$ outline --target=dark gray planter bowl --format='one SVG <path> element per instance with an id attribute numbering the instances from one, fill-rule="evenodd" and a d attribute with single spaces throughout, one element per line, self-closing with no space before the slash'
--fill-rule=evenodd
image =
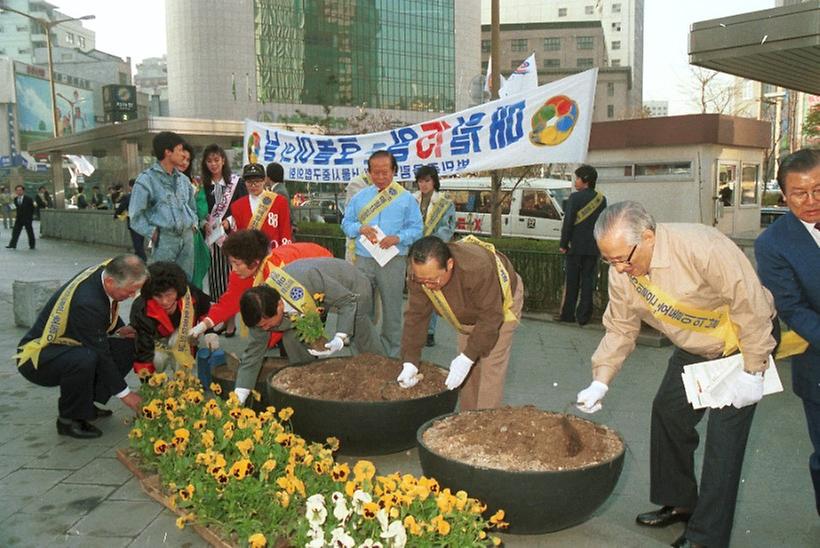
<path id="1" fill-rule="evenodd" d="M 418 429 L 417 437 L 419 456 L 424 476 L 435 478 L 442 487 L 448 487 L 453 491 L 464 490 L 472 497 L 480 500 L 488 506 L 484 517 L 488 517 L 500 508 L 505 511 L 504 521 L 510 522 L 509 528 L 502 531 L 514 534 L 541 534 L 561 530 L 581 523 L 589 518 L 611 494 L 622 471 L 624 456 L 623 450 L 612 460 L 583 468 L 558 471 L 536 472 L 518 472 L 478 467 L 449 459 L 431 451 L 423 442 L 423 434 L 435 421 L 455 414 L 452 413 L 429 420 Z"/>
<path id="2" fill-rule="evenodd" d="M 278 409 L 285 407 L 293 407 L 294 413 L 290 420 L 295 433 L 310 441 L 321 442 L 332 436 L 340 440 L 340 454 L 360 456 L 390 454 L 411 448 L 416 445 L 416 434 L 420 425 L 436 416 L 452 412 L 455 408 L 459 392 L 448 390 L 421 398 L 389 401 L 350 401 L 324 400 L 287 393 L 273 386 L 271 381 L 278 371 L 271 374 L 266 385 L 268 392 L 268 401 Z"/>

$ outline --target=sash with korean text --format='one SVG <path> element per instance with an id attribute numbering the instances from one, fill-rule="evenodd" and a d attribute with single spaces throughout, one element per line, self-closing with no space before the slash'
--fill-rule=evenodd
<path id="1" fill-rule="evenodd" d="M 194 309 L 190 289 L 188 289 L 182 300 L 180 312 L 180 320 L 177 329 L 177 336 L 175 341 L 170 349 L 162 343 L 157 343 L 154 348 L 171 353 L 177 363 L 187 369 L 193 368 L 194 358 L 191 353 L 188 338 L 185 334 L 189 332 L 193 326 L 194 322 Z"/>
<path id="2" fill-rule="evenodd" d="M 429 206 L 428 214 L 425 223 L 423 235 L 428 236 L 432 234 L 448 210 L 452 202 L 448 199 L 442 196 L 441 198 Z"/>
<path id="3" fill-rule="evenodd" d="M 394 181 L 383 191 L 377 192 L 375 196 L 360 210 L 358 218 L 362 224 L 367 224 L 384 209 L 388 206 L 399 196 L 406 191 L 401 185 Z"/>
<path id="4" fill-rule="evenodd" d="M 80 342 L 64 336 L 67 327 L 69 310 L 74 293 L 78 286 L 100 268 L 108 264 L 109 260 L 100 264 L 88 268 L 75 277 L 61 292 L 50 313 L 43 330 L 41 337 L 30 341 L 19 348 L 19 353 L 14 356 L 18 361 L 18 366 L 30 360 L 36 370 L 38 366 L 40 352 L 50 344 L 58 344 L 72 346 L 79 346 Z M 116 317 L 112 320 L 116 323 Z"/>
<path id="5" fill-rule="evenodd" d="M 267 214 L 271 206 L 278 195 L 270 191 L 264 191 L 260 196 L 252 217 L 248 227 L 250 229 L 260 230 Z"/>
<path id="6" fill-rule="evenodd" d="M 574 224 L 576 225 L 581 223 L 594 213 L 602 203 L 604 199 L 604 195 L 600 192 L 596 192 L 594 197 L 582 208 L 578 212 Z"/>
<path id="7" fill-rule="evenodd" d="M 280 295 L 284 299 L 295 309 L 301 314 L 311 311 L 315 311 L 317 307 L 316 303 L 309 291 L 299 282 L 280 267 L 273 266 L 268 277 L 265 282 L 269 286 L 275 289 Z"/>
<path id="8" fill-rule="evenodd" d="M 208 217 L 208 222 L 213 230 L 217 229 L 222 222 L 224 217 L 229 210 L 232 198 L 238 185 L 239 179 L 238 175 L 232 175 L 230 181 L 225 184 L 225 189 L 219 202 L 216 204 Z M 217 245 L 221 245 L 220 241 Z"/>

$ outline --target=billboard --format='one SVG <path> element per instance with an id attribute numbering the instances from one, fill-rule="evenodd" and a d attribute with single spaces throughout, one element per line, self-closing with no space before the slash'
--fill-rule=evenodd
<path id="1" fill-rule="evenodd" d="M 15 73 L 15 88 L 17 100 L 17 114 L 20 148 L 25 150 L 29 143 L 53 137 L 53 123 L 49 81 L 23 73 Z M 58 119 L 58 135 L 68 135 L 95 127 L 93 91 L 58 83 L 55 87 Z"/>

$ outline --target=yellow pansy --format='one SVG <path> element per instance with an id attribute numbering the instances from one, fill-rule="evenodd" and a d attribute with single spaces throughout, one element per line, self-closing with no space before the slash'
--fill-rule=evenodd
<path id="1" fill-rule="evenodd" d="M 282 408 L 278 413 L 278 416 L 281 420 L 286 421 L 292 416 L 294 411 L 291 407 L 284 407 L 286 408 Z"/>
<path id="2" fill-rule="evenodd" d="M 264 548 L 267 544 L 267 539 L 263 534 L 259 533 L 255 533 L 248 538 L 248 544 L 250 548 Z"/>
<path id="3" fill-rule="evenodd" d="M 153 449 L 155 454 L 160 455 L 165 454 L 168 448 L 168 443 L 161 439 L 157 439 L 154 443 Z"/>
<path id="4" fill-rule="evenodd" d="M 359 460 L 354 466 L 353 472 L 355 480 L 361 482 L 372 479 L 375 473 L 375 467 L 372 462 L 365 460 Z"/>
<path id="5" fill-rule="evenodd" d="M 141 429 L 139 428 L 133 428 L 129 433 L 129 438 L 134 439 L 140 439 L 143 437 L 143 433 Z"/>
<path id="6" fill-rule="evenodd" d="M 421 525 L 417 522 L 414 516 L 409 515 L 404 518 L 403 522 L 405 529 L 415 536 L 420 536 L 423 532 Z"/>
<path id="7" fill-rule="evenodd" d="M 368 502 L 363 504 L 362 509 L 362 516 L 366 519 L 370 520 L 375 518 L 376 514 L 380 509 L 379 504 L 372 502 Z"/>
<path id="8" fill-rule="evenodd" d="M 214 441 L 215 439 L 213 431 L 207 430 L 202 433 L 201 440 L 202 445 L 206 448 L 211 449 L 214 445 Z"/>
<path id="9" fill-rule="evenodd" d="M 247 459 L 249 457 L 249 453 L 253 450 L 254 444 L 251 439 L 245 439 L 240 441 L 235 444 L 240 453 Z"/>
<path id="10" fill-rule="evenodd" d="M 164 383 L 167 379 L 167 375 L 164 373 L 155 373 L 150 377 L 148 382 L 150 387 L 158 387 Z"/>
<path id="11" fill-rule="evenodd" d="M 281 491 L 277 491 L 275 495 L 278 500 L 280 504 L 283 508 L 288 508 L 290 500 L 290 496 L 287 492 Z"/>
<path id="12" fill-rule="evenodd" d="M 431 525 L 434 526 L 436 531 L 439 535 L 444 536 L 448 535 L 451 529 L 450 523 L 446 521 L 442 515 L 436 515 L 431 521 Z"/>
<path id="13" fill-rule="evenodd" d="M 240 459 L 233 464 L 229 472 L 230 475 L 239 480 L 243 479 L 249 474 L 253 474 L 254 467 L 252 463 L 247 459 Z"/>
<path id="14" fill-rule="evenodd" d="M 222 392 L 222 388 L 220 384 L 213 382 L 209 385 L 210 390 L 215 394 L 219 396 Z"/>

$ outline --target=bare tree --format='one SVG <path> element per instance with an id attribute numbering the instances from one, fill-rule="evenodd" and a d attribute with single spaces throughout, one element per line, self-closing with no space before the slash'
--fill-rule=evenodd
<path id="1" fill-rule="evenodd" d="M 730 114 L 734 93 L 731 84 L 727 82 L 723 73 L 695 66 L 690 66 L 690 87 L 694 96 L 693 100 L 703 114 L 707 113 Z"/>

